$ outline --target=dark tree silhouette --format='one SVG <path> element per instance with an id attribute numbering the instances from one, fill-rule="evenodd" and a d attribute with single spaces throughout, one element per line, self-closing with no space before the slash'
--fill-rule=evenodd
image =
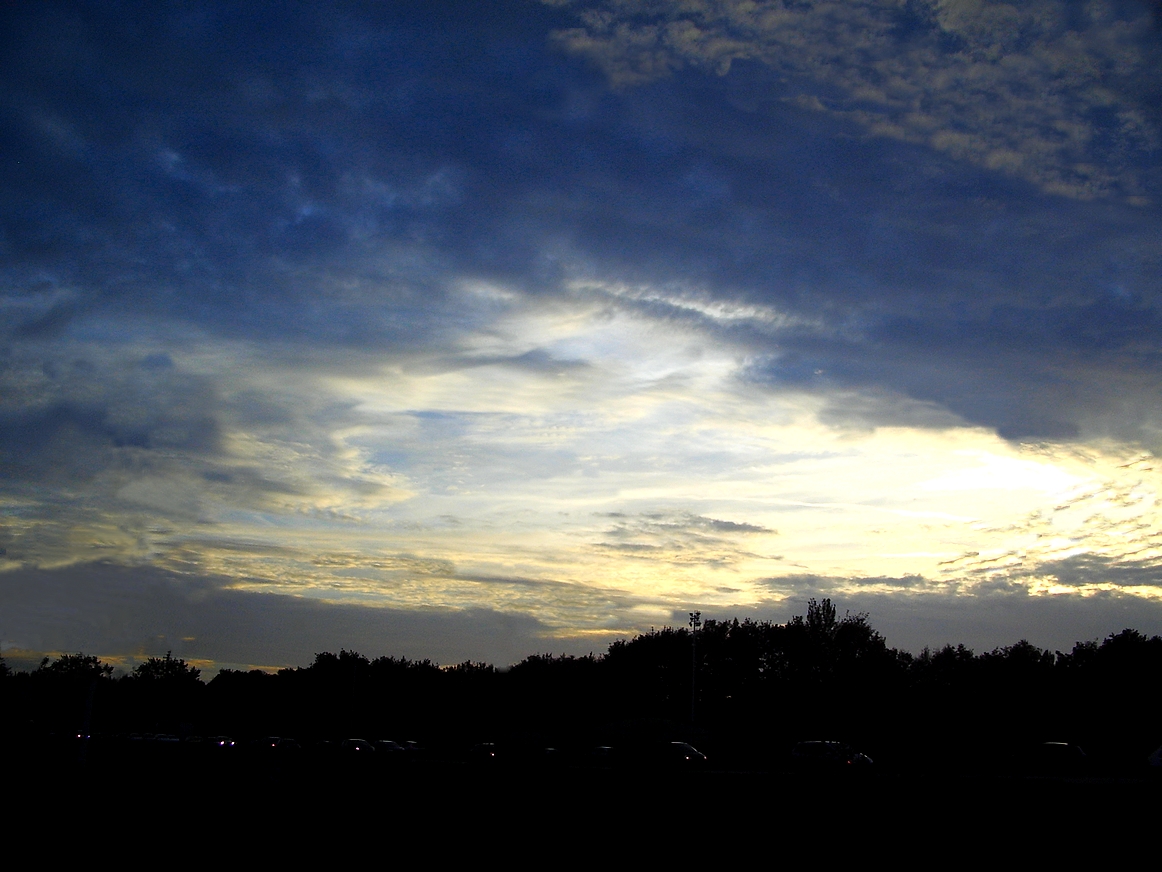
<path id="1" fill-rule="evenodd" d="M 278 673 L 222 671 L 206 686 L 197 668 L 171 654 L 143 662 L 121 681 L 111 681 L 112 667 L 80 652 L 42 663 L 33 673 L 0 671 L 4 705 L 23 732 L 60 735 L 114 730 L 237 736 L 294 736 L 309 744 L 326 738 L 413 739 L 444 748 L 486 742 L 534 751 L 549 746 L 578 748 L 687 739 L 722 764 L 741 769 L 783 765 L 792 744 L 805 739 L 845 740 L 876 758 L 974 772 L 1005 764 L 1017 746 L 1032 748 L 1047 742 L 1076 743 L 1121 772 L 1157 747 L 1162 697 L 1152 692 L 1162 668 L 1162 638 L 1127 629 L 1098 641 L 1077 642 L 1070 653 L 1045 651 L 1025 640 L 978 655 L 962 645 L 923 650 L 917 656 L 893 650 L 864 613 L 842 615 L 831 599 L 809 600 L 805 614 L 783 622 L 704 619 L 694 648 L 689 627 L 665 627 L 612 643 L 604 656 L 533 654 L 506 670 L 471 661 L 443 669 L 430 662 L 383 656 L 373 660 L 353 651 L 321 652 L 308 667 L 282 669 Z M 692 662 L 697 672 L 697 720 L 690 722 Z"/>
<path id="2" fill-rule="evenodd" d="M 66 654 L 51 663 L 48 657 L 43 658 L 40 665 L 34 672 L 34 676 L 56 681 L 60 680 L 72 682 L 87 682 L 93 680 L 108 679 L 112 677 L 113 667 L 102 662 L 95 655 L 85 655 L 79 652 L 75 654 Z"/>
<path id="3" fill-rule="evenodd" d="M 172 652 L 167 652 L 164 658 L 151 657 L 136 666 L 129 676 L 132 681 L 146 683 L 158 684 L 162 683 L 173 686 L 190 686 L 200 683 L 200 670 L 190 665 L 182 659 L 172 657 Z"/>
<path id="4" fill-rule="evenodd" d="M 838 629 L 839 625 L 836 615 L 836 608 L 830 599 L 825 598 L 821 601 L 817 601 L 813 598 L 808 601 L 808 608 L 804 622 L 812 639 L 818 642 L 825 642 L 833 639 Z"/>
<path id="5" fill-rule="evenodd" d="M 152 732 L 181 733 L 191 732 L 200 713 L 201 696 L 205 688 L 200 679 L 200 671 L 182 659 L 173 657 L 170 651 L 164 658 L 152 657 L 137 665 L 123 681 L 134 719 L 140 727 L 147 727 Z"/>
<path id="6" fill-rule="evenodd" d="M 52 662 L 46 656 L 31 676 L 34 716 L 50 731 L 78 732 L 87 735 L 95 728 L 99 701 L 108 696 L 114 685 L 112 679 L 113 667 L 100 661 L 96 656 L 79 653 L 64 655 Z"/>

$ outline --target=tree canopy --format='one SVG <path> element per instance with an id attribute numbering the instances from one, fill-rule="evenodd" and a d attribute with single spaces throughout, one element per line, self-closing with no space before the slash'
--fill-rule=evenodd
<path id="1" fill-rule="evenodd" d="M 77 680 L 93 680 L 108 679 L 112 677 L 113 667 L 102 662 L 95 655 L 85 655 L 79 652 L 75 654 L 66 654 L 51 662 L 46 656 L 33 674 L 39 677 L 52 679 Z"/>
<path id="2" fill-rule="evenodd" d="M 130 674 L 129 678 L 136 682 L 151 683 L 184 684 L 200 683 L 200 670 L 192 666 L 182 659 L 172 657 L 172 652 L 167 652 L 164 658 L 151 657 L 136 666 Z"/>
<path id="3" fill-rule="evenodd" d="M 1148 692 L 1162 672 L 1162 638 L 1127 629 L 1099 640 L 1078 642 L 1070 652 L 1048 652 L 1026 640 L 978 654 L 960 644 L 912 654 L 891 648 L 864 614 L 843 613 L 829 599 L 808 601 L 806 613 L 785 622 L 705 619 L 699 627 L 663 627 L 613 642 L 603 655 L 533 654 L 507 669 L 470 661 L 443 668 L 427 660 L 366 656 L 346 649 L 317 653 L 311 665 L 270 673 L 224 670 L 206 685 L 199 669 L 171 653 L 143 661 L 119 681 L 112 680 L 113 667 L 88 654 L 67 654 L 4 681 L 4 692 L 16 711 L 23 704 L 37 724 L 74 724 L 83 707 L 105 723 L 136 729 L 265 735 L 440 735 L 542 731 L 577 737 L 629 723 L 678 724 L 757 745 L 796 738 L 840 735 L 871 744 L 907 743 L 911 754 L 957 739 L 976 748 L 1000 729 L 1010 736 L 1076 735 L 1130 737 L 1143 743 L 1162 715 L 1162 705 Z"/>

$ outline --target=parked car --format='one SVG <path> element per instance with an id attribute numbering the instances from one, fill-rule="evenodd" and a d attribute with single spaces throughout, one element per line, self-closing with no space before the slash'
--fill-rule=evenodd
<path id="1" fill-rule="evenodd" d="M 866 771 L 874 764 L 871 758 L 844 742 L 831 740 L 800 741 L 793 748 L 790 755 L 790 765 L 791 771 L 802 774 L 845 774 Z"/>

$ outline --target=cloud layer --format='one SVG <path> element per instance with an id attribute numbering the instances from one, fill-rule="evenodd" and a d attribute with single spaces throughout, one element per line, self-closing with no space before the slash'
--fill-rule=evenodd
<path id="1" fill-rule="evenodd" d="M 0 173 L 0 632 L 5 650 L 85 649 L 126 658 L 153 639 L 208 639 L 186 652 L 205 661 L 283 665 L 381 633 L 399 647 L 365 652 L 505 661 L 544 647 L 586 651 L 689 610 L 788 617 L 809 594 L 875 605 L 914 645 L 999 638 L 998 596 L 1037 622 L 1083 628 L 1137 607 L 1148 632 L 1160 596 L 1156 453 L 1162 443 L 1158 284 L 1162 260 L 1159 149 L 1162 43 L 1154 5 L 1136 2 L 559 2 L 304 6 L 7 4 L 0 95 L 6 162 Z"/>

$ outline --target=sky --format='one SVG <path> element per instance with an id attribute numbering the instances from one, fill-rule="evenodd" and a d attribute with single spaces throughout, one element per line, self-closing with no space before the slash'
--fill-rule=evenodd
<path id="1" fill-rule="evenodd" d="M 702 617 L 784 621 L 826 596 L 908 651 L 960 642 L 980 651 L 1025 640 L 1053 650 L 1129 628 L 1162 633 L 1162 3 L 1152 0 L 526 0 L 390 2 L 10 2 L 0 9 L 0 649 L 10 665 L 81 650 L 124 668 L 167 651 L 207 669 L 308 665 L 321 650 L 508 665 L 534 653 L 602 653 L 612 640 Z"/>

